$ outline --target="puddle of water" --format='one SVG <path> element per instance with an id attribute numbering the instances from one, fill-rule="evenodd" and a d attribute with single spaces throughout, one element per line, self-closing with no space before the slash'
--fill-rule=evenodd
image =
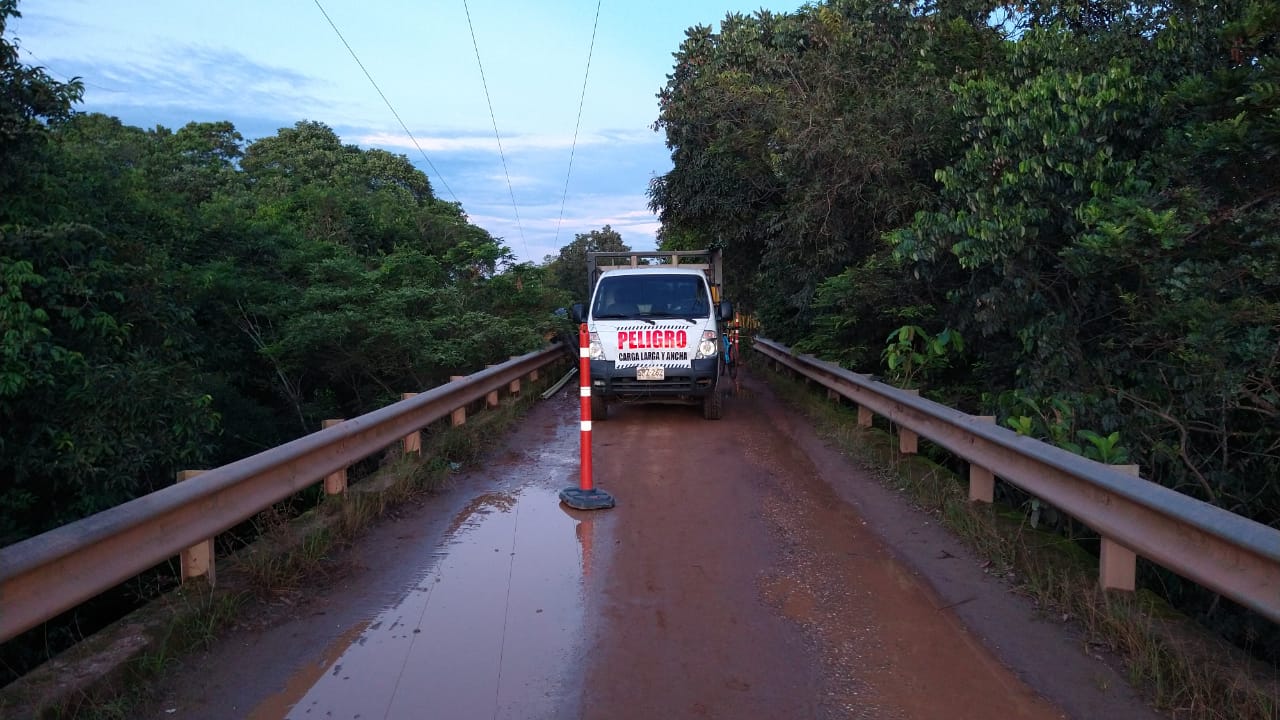
<path id="1" fill-rule="evenodd" d="M 366 621 L 353 626 L 343 633 L 324 650 L 319 662 L 305 666 L 288 680 L 284 689 L 266 699 L 247 716 L 247 720 L 273 720 L 283 717 L 294 704 L 334 665 L 345 649 L 365 631 L 370 624 Z"/>
<path id="2" fill-rule="evenodd" d="M 530 485 L 514 493 L 484 495 L 461 514 L 433 567 L 423 573 L 399 602 L 335 643 L 342 651 L 326 652 L 320 663 L 298 671 L 281 694 L 262 703 L 251 716 L 254 720 L 328 718 L 550 718 L 566 714 L 565 702 L 576 702 L 584 623 L 584 570 L 591 562 L 591 526 L 561 508 L 555 490 Z"/>

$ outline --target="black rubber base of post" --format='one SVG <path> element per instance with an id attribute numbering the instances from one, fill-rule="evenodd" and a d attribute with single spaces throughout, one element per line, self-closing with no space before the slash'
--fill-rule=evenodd
<path id="1" fill-rule="evenodd" d="M 565 488 L 559 492 L 560 500 L 569 507 L 580 510 L 594 510 L 611 508 L 615 506 L 615 500 L 610 494 L 600 489 L 584 490 L 577 488 Z"/>

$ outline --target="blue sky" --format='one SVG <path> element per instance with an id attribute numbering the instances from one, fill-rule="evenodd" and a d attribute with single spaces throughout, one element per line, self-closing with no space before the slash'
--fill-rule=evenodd
<path id="1" fill-rule="evenodd" d="M 698 23 L 717 25 L 727 12 L 754 12 L 760 0 L 603 0 L 563 223 L 557 228 L 596 4 L 593 0 L 467 0 L 511 180 L 509 192 L 495 140 L 462 0 L 320 0 L 439 172 L 433 174 L 312 0 L 109 0 L 24 0 L 9 31 L 21 43 L 23 60 L 63 77 L 80 76 L 87 86 L 82 110 L 109 113 L 132 125 L 179 127 L 190 121 L 231 120 L 247 139 L 262 137 L 302 119 L 324 121 L 349 143 L 403 153 L 429 175 L 439 196 L 459 200 L 473 221 L 503 239 L 521 260 L 540 261 L 579 234 L 610 223 L 633 248 L 652 248 L 658 220 L 648 211 L 645 191 L 650 178 L 671 168 L 662 135 L 650 129 L 657 115 L 656 99 L 686 28 Z M 777 12 L 796 10 L 802 3 L 789 0 L 764 5 Z"/>

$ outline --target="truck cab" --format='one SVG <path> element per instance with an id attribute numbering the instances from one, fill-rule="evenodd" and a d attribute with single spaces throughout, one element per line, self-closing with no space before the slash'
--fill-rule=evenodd
<path id="1" fill-rule="evenodd" d="M 611 402 L 640 402 L 701 404 L 705 418 L 720 419 L 723 410 L 719 382 L 721 359 L 720 322 L 732 317 L 732 307 L 720 298 L 723 275 L 719 250 L 709 251 L 605 252 L 588 253 L 588 272 L 594 289 L 588 306 L 575 306 L 576 319 L 589 325 L 593 420 L 606 420 Z"/>

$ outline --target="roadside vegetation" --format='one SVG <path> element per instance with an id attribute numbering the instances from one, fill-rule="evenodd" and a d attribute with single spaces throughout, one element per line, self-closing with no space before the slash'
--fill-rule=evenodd
<path id="1" fill-rule="evenodd" d="M 760 319 L 764 334 L 860 371 L 882 374 L 935 399 L 1105 462 L 1137 462 L 1145 477 L 1273 527 L 1280 527 L 1280 135 L 1280 5 L 1266 0 L 1215 2 L 1054 2 L 821 0 L 789 13 L 732 14 L 718 27 L 689 28 L 660 97 L 656 129 L 664 133 L 675 165 L 649 187 L 666 249 L 724 248 L 731 299 Z M 141 129 L 105 115 L 75 112 L 83 87 L 22 63 L 6 27 L 18 0 L 0 0 L 0 547 L 172 483 L 175 471 L 223 464 L 315 430 L 326 417 L 353 417 L 454 375 L 532 348 L 562 328 L 550 311 L 581 297 L 584 252 L 626 248 L 611 228 L 582 234 L 543 267 L 518 263 L 503 242 L 475 225 L 403 156 L 347 145 L 324 123 L 306 119 L 265 138 L 246 139 L 227 121 Z M 1280 661 L 1280 630 L 1237 606 L 1167 572 L 1146 568 L 1146 581 L 1174 606 L 1273 664 Z M 94 610 L 81 610 L 26 643 L 6 643 L 0 654 L 0 685 L 102 622 Z M 263 567 L 259 573 L 287 587 L 296 568 Z M 340 535 L 312 539 L 311 555 L 323 556 Z"/>
<path id="2" fill-rule="evenodd" d="M 661 95 L 657 129 L 665 133 L 675 167 L 650 185 L 651 206 L 662 216 L 663 248 L 723 247 L 730 291 L 740 308 L 758 316 L 763 334 L 857 371 L 878 374 L 941 402 L 1093 458 L 1139 464 L 1144 477 L 1265 524 L 1280 528 L 1280 187 L 1276 114 L 1280 101 L 1280 4 L 1251 0 L 1220 2 L 1046 2 L 826 0 L 786 13 L 731 14 L 717 27 L 690 27 Z M 1273 663 L 1280 662 L 1278 628 L 1206 590 L 1160 570 L 1157 585 L 1173 605 Z"/>
<path id="3" fill-rule="evenodd" d="M 347 573 L 350 559 L 342 554 L 380 519 L 393 516 L 449 487 L 453 476 L 481 459 L 529 409 L 540 390 L 556 378 L 544 372 L 539 381 L 525 383 L 521 394 L 503 401 L 498 408 L 482 409 L 483 400 L 470 407 L 466 424 L 452 428 L 447 418 L 424 430 L 421 454 L 404 455 L 397 444 L 350 476 L 347 494 L 280 502 L 252 519 L 248 541 L 219 556 L 217 588 L 197 580 L 173 589 L 124 619 L 125 627 L 90 638 L 85 644 L 56 659 L 68 667 L 43 667 L 0 694 L 0 717 L 7 711 L 49 718 L 80 718 L 90 720 L 124 720 L 156 711 L 156 682 L 181 667 L 232 629 L 268 626 Z M 145 639 L 125 661 L 104 674 L 102 658 L 114 654 L 106 648 L 123 637 Z M 69 691 L 63 680 L 69 669 L 85 661 L 95 663 L 95 677 Z"/>
<path id="4" fill-rule="evenodd" d="M 8 545 L 171 484 L 179 470 L 216 467 L 318 430 L 325 418 L 358 416 L 415 392 L 541 346 L 565 329 L 553 312 L 571 299 L 544 267 L 518 262 L 503 241 L 470 222 L 460 205 L 437 196 L 433 183 L 404 156 L 347 145 L 324 123 L 305 119 L 263 138 L 245 139 L 230 122 L 194 122 L 177 129 L 129 127 L 113 116 L 76 111 L 84 87 L 22 62 L 8 22 L 19 16 L 17 0 L 0 0 L 0 546 Z M 171 569 L 163 568 L 0 647 L 0 686 L 175 583 Z M 218 541 L 224 551 L 254 538 L 258 529 L 246 525 Z"/>
<path id="5" fill-rule="evenodd" d="M 752 363 L 781 396 L 811 419 L 819 434 L 919 508 L 933 516 L 965 542 L 982 561 L 985 572 L 1006 582 L 1012 591 L 1028 598 L 1047 621 L 1073 624 L 1082 631 L 1085 651 L 1094 655 L 1113 654 L 1122 660 L 1129 681 L 1143 692 L 1154 706 L 1178 720 L 1274 720 L 1280 716 L 1280 685 L 1268 665 L 1235 648 L 1172 608 L 1161 596 L 1152 566 L 1141 560 L 1142 587 L 1134 594 L 1102 591 L 1097 583 L 1097 558 L 1085 546 L 1099 542 L 1096 534 L 1079 525 L 1069 526 L 1065 518 L 1033 517 L 1033 500 L 998 479 L 995 505 L 969 503 L 963 474 L 949 454 L 925 441 L 918 456 L 899 455 L 895 429 L 882 417 L 870 428 L 859 428 L 854 406 L 834 403 L 802 380 L 767 371 L 763 362 Z"/>

